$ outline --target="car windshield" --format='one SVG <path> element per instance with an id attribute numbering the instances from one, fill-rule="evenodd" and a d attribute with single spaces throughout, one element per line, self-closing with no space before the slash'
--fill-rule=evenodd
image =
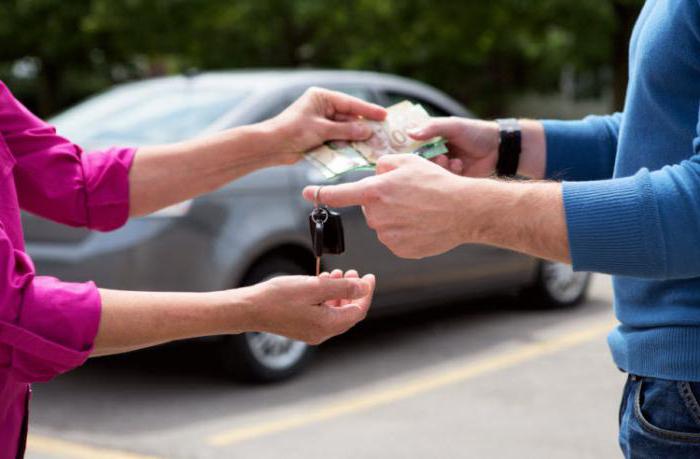
<path id="1" fill-rule="evenodd" d="M 118 88 L 84 102 L 52 119 L 60 134 L 64 135 L 76 143 L 89 148 L 111 144 L 120 145 L 134 145 L 138 146 L 174 142 L 195 136 L 233 108 L 245 98 L 247 91 L 232 89 L 195 88 L 186 85 L 177 87 L 164 88 L 142 87 L 134 88 L 124 87 Z"/>

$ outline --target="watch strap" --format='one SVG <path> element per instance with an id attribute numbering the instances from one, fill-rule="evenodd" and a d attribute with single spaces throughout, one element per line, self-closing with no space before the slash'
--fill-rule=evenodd
<path id="1" fill-rule="evenodd" d="M 506 119 L 496 119 L 499 126 L 499 133 L 500 139 L 498 151 L 498 158 L 496 166 L 496 174 L 501 177 L 512 177 L 516 176 L 518 168 L 521 149 L 521 127 L 516 118 L 510 118 Z"/>

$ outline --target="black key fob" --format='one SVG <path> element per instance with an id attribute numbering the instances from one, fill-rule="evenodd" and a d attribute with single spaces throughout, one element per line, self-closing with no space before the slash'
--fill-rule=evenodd
<path id="1" fill-rule="evenodd" d="M 313 209 L 309 217 L 309 226 L 314 252 L 318 258 L 324 254 L 341 254 L 345 252 L 344 233 L 342 219 L 339 213 L 331 210 L 325 206 L 320 206 Z"/>

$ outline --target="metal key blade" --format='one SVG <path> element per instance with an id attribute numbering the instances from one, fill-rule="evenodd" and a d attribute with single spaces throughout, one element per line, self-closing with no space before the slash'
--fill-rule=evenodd
<path id="1" fill-rule="evenodd" d="M 328 217 L 328 213 L 323 209 L 316 208 L 312 211 L 311 220 L 313 223 L 312 243 L 316 258 L 316 276 L 319 276 L 321 264 L 321 257 L 323 253 L 323 238 L 324 224 Z"/>

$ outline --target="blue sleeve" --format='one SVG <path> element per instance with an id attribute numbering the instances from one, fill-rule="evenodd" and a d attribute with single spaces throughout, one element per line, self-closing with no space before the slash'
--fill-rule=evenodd
<path id="1" fill-rule="evenodd" d="M 620 126 L 622 118 L 621 112 L 605 116 L 589 116 L 582 120 L 574 121 L 543 120 L 546 139 L 546 177 L 555 180 L 598 180 L 612 177 L 616 154 Z"/>
<path id="2" fill-rule="evenodd" d="M 689 151 L 690 157 L 678 164 L 666 166 L 656 171 L 642 170 L 630 177 L 607 180 L 563 183 L 563 194 L 570 249 L 574 269 L 637 277 L 662 279 L 700 277 L 700 124 L 697 136 L 693 142 L 694 153 Z"/>

